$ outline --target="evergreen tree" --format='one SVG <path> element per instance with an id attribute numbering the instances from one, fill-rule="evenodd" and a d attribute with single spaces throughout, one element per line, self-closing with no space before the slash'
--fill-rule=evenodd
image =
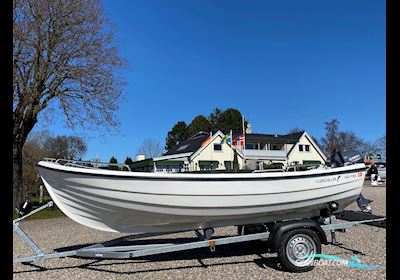
<path id="1" fill-rule="evenodd" d="M 190 137 L 201 131 L 209 132 L 211 129 L 211 124 L 209 120 L 205 117 L 203 115 L 199 115 L 195 117 L 189 125 L 187 129 L 188 129 L 188 133 L 189 137 Z"/>
<path id="2" fill-rule="evenodd" d="M 180 121 L 174 125 L 174 126 L 168 133 L 166 138 L 166 142 L 165 149 L 169 149 L 174 146 L 179 142 L 184 141 L 198 132 L 203 131 L 213 131 L 214 133 L 219 130 L 226 134 L 232 131 L 241 133 L 243 129 L 242 128 L 242 115 L 237 109 L 229 108 L 224 111 L 216 107 L 210 114 L 207 118 L 202 115 L 196 116 L 192 121 L 188 127 L 184 121 Z M 245 121 L 245 125 L 248 123 Z"/>
<path id="3" fill-rule="evenodd" d="M 221 113 L 219 122 L 220 122 L 221 131 L 225 134 L 229 133 L 231 129 L 232 130 L 236 132 L 242 132 L 243 128 L 242 121 L 242 114 L 237 110 L 232 108 L 228 108 L 228 109 L 224 111 Z"/>
<path id="4" fill-rule="evenodd" d="M 211 126 L 211 130 L 215 132 L 219 130 L 222 130 L 222 126 L 220 122 L 222 111 L 221 109 L 217 108 L 215 108 L 210 114 L 208 117 Z"/>
<path id="5" fill-rule="evenodd" d="M 109 162 L 109 163 L 113 164 L 117 164 L 118 163 L 117 159 L 113 156 L 112 157 Z M 117 170 L 119 169 L 118 166 L 112 165 L 108 165 L 108 168 L 112 170 Z"/>
<path id="6" fill-rule="evenodd" d="M 185 140 L 189 137 L 188 128 L 185 122 L 183 121 L 178 121 L 174 126 L 168 133 L 166 138 L 166 142 L 165 149 L 169 149 L 174 146 L 178 144 L 177 143 Z"/>
<path id="7" fill-rule="evenodd" d="M 127 157 L 124 163 L 127 165 L 131 165 L 133 162 L 134 161 L 130 158 L 132 157 Z"/>

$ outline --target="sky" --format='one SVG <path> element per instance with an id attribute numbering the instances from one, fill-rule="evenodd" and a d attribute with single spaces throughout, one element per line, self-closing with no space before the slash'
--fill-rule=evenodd
<path id="1" fill-rule="evenodd" d="M 324 122 L 337 118 L 340 130 L 353 130 L 360 138 L 371 142 L 386 134 L 386 9 L 385 0 L 291 1 L 185 0 L 148 0 L 144 1 L 128 0 L 103 0 L 105 14 L 117 28 L 116 36 L 120 52 L 129 62 L 122 74 L 128 85 L 123 89 L 126 96 L 116 113 L 121 124 L 117 133 L 84 132 L 88 150 L 84 158 L 90 160 L 98 156 L 103 161 L 108 161 L 113 155 L 122 163 L 127 156 L 134 158 L 138 148 L 147 137 L 157 140 L 164 147 L 166 134 L 177 121 L 184 121 L 188 124 L 199 114 L 207 116 L 216 107 L 223 109 L 232 108 L 238 109 L 252 125 L 253 133 L 284 134 L 293 128 L 303 129 L 318 139 L 324 136 Z M 47 129 L 55 135 L 83 134 L 80 130 L 73 131 L 65 126 L 64 118 L 60 117 L 49 126 L 40 121 L 33 130 Z"/>

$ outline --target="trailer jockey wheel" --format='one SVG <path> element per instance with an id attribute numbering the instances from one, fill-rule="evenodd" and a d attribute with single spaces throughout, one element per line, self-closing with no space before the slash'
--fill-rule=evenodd
<path id="1" fill-rule="evenodd" d="M 321 242 L 319 238 L 316 233 L 312 230 L 308 229 L 294 229 L 283 234 L 278 251 L 278 255 L 281 261 L 282 266 L 287 270 L 291 272 L 304 272 L 312 270 L 314 268 L 313 263 L 314 258 L 314 254 L 321 254 Z"/>

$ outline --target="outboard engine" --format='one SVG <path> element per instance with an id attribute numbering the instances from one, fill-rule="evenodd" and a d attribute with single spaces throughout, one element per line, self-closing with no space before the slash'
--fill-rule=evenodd
<path id="1" fill-rule="evenodd" d="M 330 166 L 333 167 L 339 167 L 357 163 L 363 163 L 363 159 L 359 152 L 355 150 L 346 150 L 342 152 L 338 151 L 332 154 L 330 162 Z"/>

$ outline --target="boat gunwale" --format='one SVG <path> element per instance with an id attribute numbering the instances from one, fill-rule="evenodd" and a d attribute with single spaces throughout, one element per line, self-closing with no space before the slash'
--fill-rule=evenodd
<path id="1" fill-rule="evenodd" d="M 357 168 L 347 168 L 354 165 L 321 170 L 322 169 L 304 171 L 286 172 L 266 173 L 234 173 L 226 174 L 222 173 L 214 174 L 163 174 L 153 173 L 149 176 L 148 172 L 137 172 L 138 174 L 134 174 L 135 172 L 120 171 L 100 170 L 87 169 L 65 166 L 58 164 L 39 161 L 37 167 L 57 172 L 68 173 L 94 177 L 110 177 L 118 179 L 143 180 L 154 181 L 236 181 L 254 181 L 277 180 L 299 179 L 304 178 L 319 177 L 336 175 L 359 172 L 365 172 L 367 167 L 360 167 L 364 164 L 354 164 L 361 166 Z M 329 170 L 331 172 L 324 172 Z M 46 163 L 44 165 L 40 163 Z M 221 177 L 227 175 L 227 177 Z M 100 171 L 103 173 L 98 173 Z"/>

